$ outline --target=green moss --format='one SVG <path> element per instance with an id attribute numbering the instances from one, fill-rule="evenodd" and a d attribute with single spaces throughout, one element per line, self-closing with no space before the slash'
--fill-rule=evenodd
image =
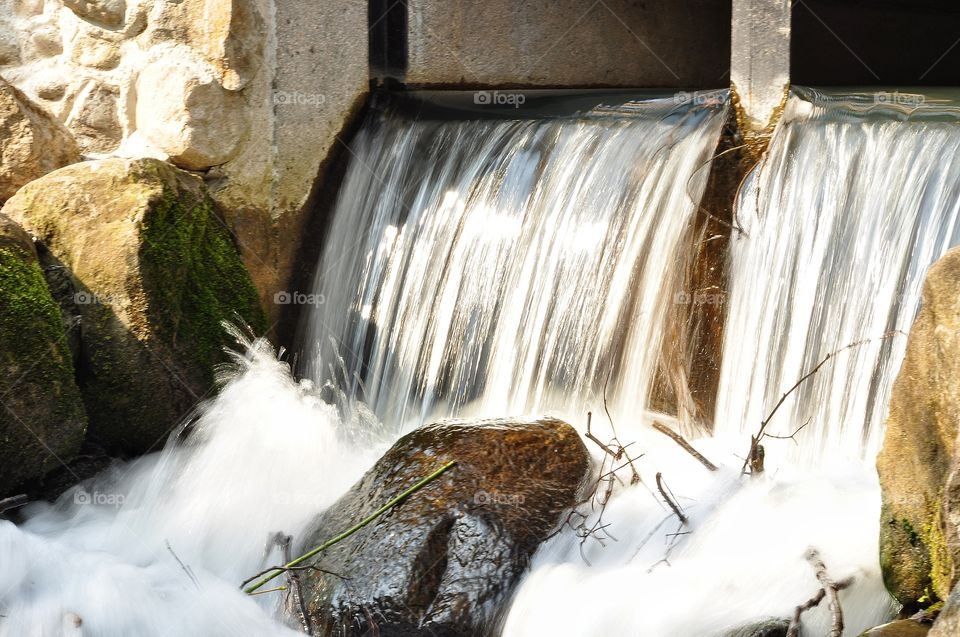
<path id="1" fill-rule="evenodd" d="M 942 514 L 942 489 L 940 494 L 933 504 L 928 522 L 925 526 L 923 534 L 923 540 L 928 549 L 931 563 L 930 577 L 934 593 L 941 599 L 946 598 L 952 588 L 951 574 L 953 570 L 953 563 L 943 531 Z"/>
<path id="2" fill-rule="evenodd" d="M 223 349 L 229 342 L 221 322 L 243 322 L 256 333 L 262 334 L 266 328 L 266 320 L 255 288 L 231 238 L 206 197 L 197 198 L 188 193 L 178 193 L 165 183 L 160 200 L 145 217 L 142 225 L 141 270 L 151 324 L 156 331 L 182 355 L 186 356 L 200 367 L 207 379 L 212 379 L 213 366 L 223 358 Z"/>
<path id="3" fill-rule="evenodd" d="M 921 541 L 920 535 L 914 528 L 911 522 L 907 519 L 903 517 L 899 522 L 901 528 L 905 534 L 911 546 L 915 547 L 919 545 Z"/>
<path id="4" fill-rule="evenodd" d="M 10 247 L 0 248 L 0 387 L 7 408 L 0 410 L 0 435 L 3 443 L 0 447 L 0 491 L 20 480 L 41 474 L 58 463 L 51 451 L 66 460 L 80 447 L 85 426 L 85 415 L 77 388 L 60 310 L 49 293 L 41 268 L 32 254 Z M 33 434 L 44 438 L 42 446 Z"/>

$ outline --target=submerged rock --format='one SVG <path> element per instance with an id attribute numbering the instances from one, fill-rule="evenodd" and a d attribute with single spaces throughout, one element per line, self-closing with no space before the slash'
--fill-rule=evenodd
<path id="1" fill-rule="evenodd" d="M 790 620 L 771 617 L 772 618 L 759 620 L 722 633 L 722 637 L 786 637 L 787 631 L 790 627 Z"/>
<path id="2" fill-rule="evenodd" d="M 589 473 L 590 459 L 578 433 L 569 425 L 553 418 L 537 421 L 502 420 L 441 423 L 420 428 L 400 439 L 352 489 L 319 518 L 303 547 L 304 552 L 345 530 L 448 461 L 457 460 L 457 465 L 400 505 L 322 555 L 317 565 L 330 573 L 305 571 L 303 591 L 313 635 L 347 636 L 377 634 L 382 637 L 424 635 L 451 636 L 479 634 L 493 622 L 497 610 L 507 598 L 537 547 L 561 522 L 564 511 L 576 504 Z"/>
<path id="3" fill-rule="evenodd" d="M 74 372 L 60 311 L 47 289 L 32 241 L 25 231 L 0 213 L 0 497 L 23 481 L 39 477 L 71 459 L 81 446 L 86 426 L 86 419 L 80 393 L 74 382 Z"/>
<path id="4" fill-rule="evenodd" d="M 158 160 L 130 160 L 115 158 L 75 164 L 30 183 L 6 203 L 3 210 L 41 240 L 49 254 L 48 268 L 67 266 L 76 292 L 67 314 L 79 313 L 81 338 L 79 381 L 90 419 L 90 431 L 101 443 L 135 452 L 157 445 L 209 389 L 213 381 L 213 366 L 224 358 L 222 349 L 229 342 L 220 322 L 240 319 L 259 332 L 265 328 L 257 294 L 230 238 L 213 209 L 200 179 Z"/>
<path id="5" fill-rule="evenodd" d="M 739 628 L 723 633 L 723 637 L 785 637 L 789 627 L 790 621 L 785 619 L 771 618 L 745 625 Z"/>
<path id="6" fill-rule="evenodd" d="M 0 78 L 0 202 L 9 198 L 23 185 L 53 170 L 81 160 L 78 145 L 66 128 L 47 113 L 35 105 L 21 92 Z"/>
<path id="7" fill-rule="evenodd" d="M 920 599 L 932 594 L 945 599 L 956 582 L 955 564 L 960 550 L 956 525 L 960 522 L 960 493 L 956 465 L 956 443 L 960 418 L 960 249 L 953 249 L 931 267 L 925 283 L 922 308 L 910 332 L 906 355 L 893 389 L 883 447 L 877 461 L 882 493 L 881 534 L 880 538 L 881 564 L 887 588 L 907 609 L 916 607 Z"/>

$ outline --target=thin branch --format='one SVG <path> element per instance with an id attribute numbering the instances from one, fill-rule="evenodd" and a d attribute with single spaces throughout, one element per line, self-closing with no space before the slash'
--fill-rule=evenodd
<path id="1" fill-rule="evenodd" d="M 182 569 L 193 583 L 198 590 L 200 587 L 199 582 L 192 571 L 179 557 L 174 551 L 168 540 L 165 540 L 166 548 L 178 563 Z"/>
<path id="2" fill-rule="evenodd" d="M 843 630 L 843 622 L 842 609 L 839 600 L 837 585 L 832 580 L 827 572 L 826 566 L 819 554 L 814 548 L 807 551 L 806 557 L 815 571 L 816 576 L 821 585 L 827 599 L 829 608 L 832 616 L 832 629 L 829 637 L 841 637 Z"/>
<path id="3" fill-rule="evenodd" d="M 680 508 L 668 494 L 664 486 L 662 478 L 662 475 L 659 471 L 656 475 L 656 483 L 661 495 L 681 522 L 682 524 L 686 524 L 688 520 Z"/>
<path id="4" fill-rule="evenodd" d="M 343 540 L 349 537 L 410 496 L 426 486 L 458 463 L 454 460 L 447 463 L 395 497 L 368 516 L 350 528 L 297 558 L 280 567 L 274 569 L 257 582 L 244 589 L 247 594 L 252 593 L 290 568 L 298 566 L 304 562 Z"/>
<path id="5" fill-rule="evenodd" d="M 592 423 L 592 412 L 588 412 L 587 417 L 587 427 L 585 436 L 596 444 L 608 455 L 616 457 L 618 454 L 615 452 L 592 433 L 591 427 Z"/>
<path id="6" fill-rule="evenodd" d="M 711 462 L 701 454 L 687 441 L 679 434 L 675 432 L 665 425 L 657 421 L 653 421 L 652 426 L 658 431 L 669 437 L 710 471 L 717 471 L 718 467 Z"/>
<path id="7" fill-rule="evenodd" d="M 312 571 L 317 572 L 336 577 L 343 580 L 350 580 L 350 578 L 338 573 L 324 569 L 315 565 L 312 564 L 308 565 L 291 567 L 287 566 L 274 566 L 257 573 L 241 583 L 241 588 L 260 577 L 276 571 L 283 573 L 293 572 Z"/>
<path id="8" fill-rule="evenodd" d="M 885 340 L 896 335 L 906 335 L 902 330 L 892 330 L 876 338 L 868 338 L 850 343 L 839 349 L 829 353 L 814 367 L 798 379 L 780 398 L 766 417 L 762 420 L 757 434 L 751 437 L 751 445 L 750 450 L 742 468 L 742 473 L 747 473 L 747 466 L 751 465 L 751 473 L 760 473 L 763 469 L 763 449 L 760 443 L 764 437 L 777 438 L 766 434 L 766 428 L 774 416 L 790 395 L 800 387 L 802 383 L 813 376 L 830 360 L 843 352 L 876 340 Z M 790 438 L 794 437 L 806 424 L 794 431 Z"/>
<path id="9" fill-rule="evenodd" d="M 287 570 L 287 577 L 289 593 L 285 603 L 290 606 L 292 597 L 292 604 L 297 614 L 303 633 L 309 635 L 313 632 L 302 591 L 302 586 L 298 569 Z M 292 536 L 281 533 L 274 534 L 274 542 L 279 545 L 285 562 L 291 562 L 291 552 Z"/>
<path id="10" fill-rule="evenodd" d="M 795 608 L 794 614 L 789 625 L 786 637 L 798 637 L 799 635 L 801 617 L 802 613 L 819 605 L 826 595 L 825 589 L 820 589 L 815 595 L 805 602 Z M 842 590 L 850 586 L 853 582 L 853 578 L 849 577 L 834 584 L 834 588 L 838 591 Z"/>

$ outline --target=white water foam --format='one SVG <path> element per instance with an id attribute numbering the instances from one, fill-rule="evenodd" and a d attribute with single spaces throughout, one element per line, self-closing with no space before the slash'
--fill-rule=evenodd
<path id="1" fill-rule="evenodd" d="M 253 343 L 246 358 L 240 358 L 218 397 L 206 406 L 184 444 L 172 440 L 162 452 L 116 468 L 83 487 L 66 493 L 55 505 L 33 504 L 25 512 L 28 520 L 19 527 L 0 520 L 0 635 L 14 637 L 30 635 L 177 636 L 296 635 L 271 618 L 279 593 L 250 598 L 239 590 L 241 582 L 264 568 L 282 562 L 278 549 L 270 549 L 269 537 L 279 531 L 299 538 L 315 514 L 327 507 L 361 475 L 384 448 L 374 445 L 361 452 L 339 439 L 340 420 L 335 408 L 320 402 L 310 383 L 295 383 L 286 364 L 279 361 L 265 341 Z"/>

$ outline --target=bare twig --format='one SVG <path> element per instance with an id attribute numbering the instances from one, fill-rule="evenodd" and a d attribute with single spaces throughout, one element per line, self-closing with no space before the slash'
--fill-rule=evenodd
<path id="1" fill-rule="evenodd" d="M 829 353 L 814 367 L 798 379 L 780 398 L 766 417 L 762 420 L 757 434 L 751 437 L 751 446 L 742 468 L 742 473 L 746 473 L 749 465 L 752 473 L 761 473 L 763 469 L 763 463 L 764 451 L 761 442 L 766 437 L 778 439 L 793 439 L 809 422 L 800 427 L 789 436 L 783 437 L 767 434 L 766 429 L 774 416 L 789 396 L 801 386 L 803 382 L 815 375 L 827 362 L 841 353 L 854 348 L 876 340 L 885 340 L 897 335 L 906 335 L 902 330 L 892 330 L 876 338 L 868 338 L 850 343 L 839 349 Z"/>
<path id="2" fill-rule="evenodd" d="M 606 506 L 612 495 L 616 482 L 623 482 L 617 474 L 622 468 L 631 467 L 631 485 L 642 481 L 634 463 L 640 456 L 632 458 L 627 449 L 634 443 L 622 444 L 617 436 L 616 429 L 604 398 L 604 407 L 614 436 L 608 444 L 593 433 L 592 426 L 592 412 L 587 412 L 587 424 L 585 437 L 597 445 L 603 452 L 598 476 L 589 495 L 570 509 L 563 523 L 554 532 L 550 537 L 569 527 L 580 540 L 580 550 L 582 559 L 589 565 L 589 561 L 584 553 L 584 548 L 588 540 L 592 539 L 604 546 L 607 540 L 617 541 L 609 531 L 609 524 L 605 523 L 603 518 Z M 589 512 L 583 510 L 587 505 L 591 506 Z M 606 392 L 606 383 L 604 389 L 604 397 Z"/>
<path id="3" fill-rule="evenodd" d="M 717 471 L 718 467 L 711 462 L 701 454 L 687 441 L 679 434 L 675 432 L 665 425 L 657 421 L 653 421 L 652 426 L 658 431 L 669 437 L 710 471 Z"/>
<path id="4" fill-rule="evenodd" d="M 843 630 L 843 617 L 838 593 L 852 584 L 854 580 L 851 576 L 836 582 L 829 577 L 825 564 L 815 549 L 808 549 L 806 557 L 813 567 L 817 578 L 822 587 L 815 595 L 802 604 L 796 607 L 787 632 L 787 637 L 799 637 L 802 613 L 819 605 L 824 598 L 828 599 L 832 620 L 830 637 L 841 637 Z"/>
<path id="5" fill-rule="evenodd" d="M 806 555 L 806 557 L 815 571 L 816 576 L 824 590 L 832 617 L 832 628 L 830 637 L 841 637 L 843 630 L 843 622 L 842 609 L 839 600 L 837 585 L 832 580 L 827 572 L 826 566 L 819 554 L 815 549 L 809 549 Z"/>
<path id="6" fill-rule="evenodd" d="M 659 471 L 656 475 L 656 483 L 661 495 L 681 522 L 682 524 L 686 524 L 688 520 L 680 508 L 669 495 L 663 483 L 662 475 Z"/>
<path id="7" fill-rule="evenodd" d="M 614 451 L 593 434 L 591 429 L 592 423 L 592 413 L 588 411 L 587 418 L 587 427 L 585 436 L 599 446 L 603 451 L 611 456 L 617 457 L 618 453 Z"/>
<path id="8" fill-rule="evenodd" d="M 200 588 L 199 582 L 192 571 L 179 557 L 172 548 L 169 541 L 165 540 L 166 548 L 178 563 L 183 571 L 184 571 L 197 589 Z"/>
<path id="9" fill-rule="evenodd" d="M 312 628 L 302 591 L 302 586 L 298 569 L 287 570 L 288 589 L 289 593 L 286 601 L 288 607 L 292 605 L 296 612 L 302 631 L 308 635 L 312 634 Z M 274 540 L 280 547 L 284 562 L 288 564 L 291 560 L 291 549 L 292 537 L 283 533 L 278 533 L 274 536 Z"/>
<path id="10" fill-rule="evenodd" d="M 301 566 L 273 566 L 257 573 L 241 583 L 241 588 L 260 577 L 278 571 L 281 573 L 312 571 L 336 577 L 343 580 L 350 580 L 350 578 L 338 573 L 324 569 L 312 564 Z"/>

